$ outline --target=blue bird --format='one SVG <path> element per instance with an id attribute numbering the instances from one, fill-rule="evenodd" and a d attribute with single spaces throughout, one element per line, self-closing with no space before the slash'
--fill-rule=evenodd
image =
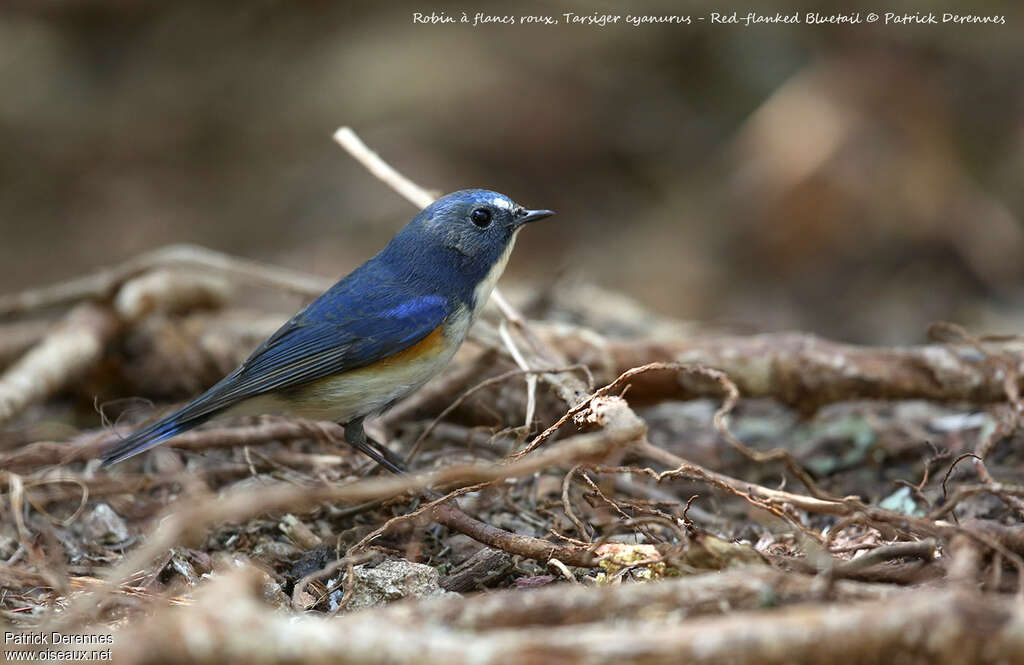
<path id="1" fill-rule="evenodd" d="M 368 438 L 363 427 L 364 418 L 381 413 L 425 383 L 449 363 L 487 301 L 511 254 L 518 233 L 525 224 L 554 215 L 552 210 L 526 210 L 501 193 L 472 188 L 447 195 L 422 210 L 379 253 L 345 277 L 294 316 L 261 345 L 240 366 L 188 405 L 125 438 L 102 453 L 103 464 L 107 466 L 152 448 L 219 415 L 250 413 L 285 413 L 316 420 L 330 420 L 344 424 L 346 442 L 392 472 L 404 470 L 401 461 L 381 445 Z"/>

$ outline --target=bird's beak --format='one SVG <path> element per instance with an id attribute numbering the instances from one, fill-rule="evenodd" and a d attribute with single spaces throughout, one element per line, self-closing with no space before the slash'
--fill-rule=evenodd
<path id="1" fill-rule="evenodd" d="M 516 224 L 519 226 L 549 217 L 555 214 L 555 212 L 551 210 L 524 210 L 516 216 Z"/>

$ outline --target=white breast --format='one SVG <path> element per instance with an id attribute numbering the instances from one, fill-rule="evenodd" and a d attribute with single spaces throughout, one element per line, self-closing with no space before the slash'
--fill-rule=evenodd
<path id="1" fill-rule="evenodd" d="M 486 304 L 492 292 L 505 269 L 515 244 L 516 239 L 521 227 L 514 231 L 505 250 L 482 281 L 477 286 L 474 291 L 474 295 L 475 305 L 473 315 L 474 320 Z"/>

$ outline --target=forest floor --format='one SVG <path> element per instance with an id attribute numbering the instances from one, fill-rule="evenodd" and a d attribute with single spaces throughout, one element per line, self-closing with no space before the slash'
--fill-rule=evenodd
<path id="1" fill-rule="evenodd" d="M 389 475 L 345 445 L 341 426 L 267 417 L 215 421 L 109 469 L 95 457 L 130 431 L 194 396 L 236 366 L 295 309 L 330 286 L 322 279 L 187 246 L 167 248 L 68 282 L 0 297 L 0 601 L 7 657 L 131 663 L 885 663 L 1024 663 L 1024 459 L 1020 453 L 1024 339 L 979 337 L 953 324 L 935 324 L 926 345 L 897 347 L 852 346 L 801 333 L 755 334 L 666 319 L 615 293 L 585 284 L 558 284 L 487 311 L 442 375 L 366 427 L 370 436 L 407 461 L 409 474 Z M 431 200 L 342 130 L 337 137 L 354 156 L 421 208 Z"/>
<path id="2" fill-rule="evenodd" d="M 94 456 L 113 441 L 219 378 L 286 317 L 252 304 L 238 284 L 253 279 L 293 293 L 315 294 L 319 280 L 257 266 L 193 248 L 176 248 L 78 281 L 2 300 L 0 432 L 0 609 L 9 630 L 103 635 L 117 662 L 701 662 L 752 663 L 873 662 L 1020 662 L 1021 656 L 1024 486 L 1018 427 L 1024 343 L 1016 339 L 978 339 L 953 326 L 936 326 L 932 345 L 896 348 L 854 347 L 799 334 L 743 335 L 660 318 L 623 298 L 587 285 L 562 286 L 520 303 L 524 318 L 487 313 L 443 376 L 369 426 L 369 434 L 409 461 L 410 474 L 393 477 L 347 447 L 338 427 L 268 417 L 218 421 L 108 470 Z"/>

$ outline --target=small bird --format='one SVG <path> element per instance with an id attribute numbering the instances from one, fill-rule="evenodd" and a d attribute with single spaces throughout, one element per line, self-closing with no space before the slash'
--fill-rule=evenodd
<path id="1" fill-rule="evenodd" d="M 504 195 L 479 188 L 450 193 L 422 210 L 383 249 L 296 314 L 262 344 L 241 365 L 191 403 L 109 447 L 101 456 L 105 466 L 141 453 L 218 415 L 249 413 L 285 413 L 316 420 L 329 420 L 343 424 L 347 443 L 396 474 L 405 470 L 399 457 L 365 435 L 364 418 L 381 413 L 423 385 L 448 364 L 482 310 L 507 263 L 518 233 L 524 225 L 554 215 L 553 210 L 526 210 Z"/>

